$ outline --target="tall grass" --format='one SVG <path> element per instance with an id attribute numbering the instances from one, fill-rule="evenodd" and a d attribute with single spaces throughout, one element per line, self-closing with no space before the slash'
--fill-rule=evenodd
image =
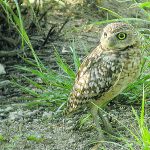
<path id="1" fill-rule="evenodd" d="M 37 65 L 38 65 L 38 69 L 41 70 L 39 62 L 36 56 L 36 54 L 33 48 L 29 38 L 23 24 L 22 17 L 19 5 L 17 1 L 15 0 L 14 0 L 14 4 L 16 5 L 17 10 L 17 14 L 15 14 L 10 4 L 9 5 L 9 1 L 6 1 L 0 0 L 0 4 L 5 12 L 7 16 L 8 22 L 8 23 L 13 24 L 13 25 L 16 29 L 20 35 L 22 40 L 22 45 L 21 43 L 22 47 L 21 47 L 24 51 L 24 44 L 26 43 L 30 49 L 32 53 Z"/>
<path id="2" fill-rule="evenodd" d="M 149 128 L 147 123 L 148 121 L 149 120 L 145 119 L 145 109 L 146 103 L 145 105 L 144 85 L 143 88 L 143 95 L 141 107 L 140 116 L 138 114 L 136 110 L 132 107 L 133 114 L 134 114 L 138 125 L 138 129 L 127 129 L 133 138 L 133 141 L 127 141 L 129 140 L 124 137 L 123 140 L 126 142 L 129 149 L 134 150 L 135 148 L 136 147 L 142 150 L 149 150 L 150 148 L 150 133 Z"/>
<path id="3" fill-rule="evenodd" d="M 37 65 L 35 65 L 34 60 L 30 60 L 26 59 L 24 60 L 31 64 L 31 67 L 28 67 L 16 66 L 16 68 L 22 71 L 35 76 L 35 78 L 34 79 L 24 76 L 23 77 L 28 85 L 27 87 L 16 82 L 14 82 L 12 83 L 21 88 L 21 90 L 33 96 L 31 101 L 36 100 L 41 101 L 41 103 L 45 101 L 47 101 L 50 103 L 55 103 L 56 105 L 55 109 L 58 110 L 60 110 L 60 106 L 61 108 L 65 103 L 72 88 L 76 74 L 75 76 L 75 70 L 78 70 L 78 68 L 80 65 L 79 57 L 78 57 L 74 48 L 73 47 L 69 47 L 72 52 L 72 57 L 74 66 L 72 69 L 59 54 L 55 48 L 55 54 L 56 62 L 60 69 L 59 71 L 54 70 L 46 68 L 40 61 L 40 67 L 42 71 L 41 71 L 37 69 Z M 39 83 L 37 79 L 41 79 Z M 28 86 L 30 85 L 32 85 L 32 86 Z"/>

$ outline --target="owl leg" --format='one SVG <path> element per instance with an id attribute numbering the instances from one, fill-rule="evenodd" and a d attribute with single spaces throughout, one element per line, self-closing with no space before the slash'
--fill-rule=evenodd
<path id="1" fill-rule="evenodd" d="M 99 109 L 98 112 L 99 115 L 102 121 L 105 128 L 105 131 L 111 134 L 114 134 L 113 131 L 112 125 L 110 123 L 107 117 L 107 115 L 106 117 L 103 111 L 104 110 Z"/>
<path id="2" fill-rule="evenodd" d="M 99 109 L 99 112 L 98 112 L 101 119 L 103 123 L 106 133 L 107 133 L 111 136 L 110 139 L 114 141 L 120 141 L 121 139 L 120 140 L 120 135 L 115 131 L 114 130 L 112 127 L 112 126 L 107 117 L 106 115 L 105 117 L 105 115 L 101 109 Z"/>
<path id="3" fill-rule="evenodd" d="M 93 120 L 96 126 L 96 128 L 99 134 L 99 139 L 103 140 L 104 138 L 103 133 L 101 127 L 99 123 L 98 109 L 96 106 L 93 106 L 91 110 L 91 115 L 92 113 Z"/>

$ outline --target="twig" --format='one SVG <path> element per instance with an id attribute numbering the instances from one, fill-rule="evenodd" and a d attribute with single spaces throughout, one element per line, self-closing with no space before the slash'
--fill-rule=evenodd
<path id="1" fill-rule="evenodd" d="M 61 32 L 64 27 L 69 21 L 69 17 L 67 17 L 67 18 L 64 22 L 61 27 L 58 31 L 58 34 Z"/>
<path id="2" fill-rule="evenodd" d="M 17 54 L 22 53 L 22 51 L 20 50 L 11 50 L 13 51 L 5 50 L 0 50 L 0 57 L 4 57 L 5 56 L 9 57 L 19 55 Z"/>
<path id="3" fill-rule="evenodd" d="M 5 41 L 8 42 L 8 43 L 14 45 L 12 46 L 16 46 L 18 44 L 18 40 L 14 39 L 13 39 L 9 37 L 0 36 L 0 39 Z"/>
<path id="4" fill-rule="evenodd" d="M 39 22 L 44 18 L 50 9 L 52 9 L 52 6 L 50 6 L 43 14 L 38 21 Z"/>
<path id="5" fill-rule="evenodd" d="M 3 80 L 5 81 L 1 81 L 0 84 L 0 88 L 5 87 L 5 86 L 10 84 L 11 82 L 8 80 Z"/>
<path id="6" fill-rule="evenodd" d="M 55 30 L 56 25 L 53 25 L 50 29 L 46 37 L 46 38 L 41 47 L 43 47 L 47 42 L 50 36 L 54 35 L 56 31 Z"/>
<path id="7" fill-rule="evenodd" d="M 57 25 L 53 25 L 50 29 L 47 35 L 45 40 L 40 48 L 44 46 L 47 42 L 50 36 L 57 35 L 58 36 L 61 32 L 64 27 L 69 20 L 69 17 L 67 17 L 67 18 L 62 25 L 60 29 L 56 32 L 56 30 L 54 29 L 56 26 Z M 57 38 L 56 37 L 56 39 L 57 39 Z"/>

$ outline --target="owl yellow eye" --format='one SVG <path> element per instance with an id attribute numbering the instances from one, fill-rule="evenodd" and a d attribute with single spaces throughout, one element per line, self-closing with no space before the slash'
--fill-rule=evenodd
<path id="1" fill-rule="evenodd" d="M 127 36 L 127 34 L 122 32 L 121 32 L 117 34 L 117 38 L 120 40 L 124 40 Z"/>

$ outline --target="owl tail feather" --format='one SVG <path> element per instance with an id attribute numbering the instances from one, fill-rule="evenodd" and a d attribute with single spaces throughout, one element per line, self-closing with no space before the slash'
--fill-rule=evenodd
<path id="1" fill-rule="evenodd" d="M 67 102 L 67 104 L 66 109 L 65 109 L 63 114 L 66 115 L 68 115 L 75 111 L 77 107 L 77 103 L 75 103 L 76 99 L 74 98 L 75 97 L 70 94 L 70 96 Z"/>

